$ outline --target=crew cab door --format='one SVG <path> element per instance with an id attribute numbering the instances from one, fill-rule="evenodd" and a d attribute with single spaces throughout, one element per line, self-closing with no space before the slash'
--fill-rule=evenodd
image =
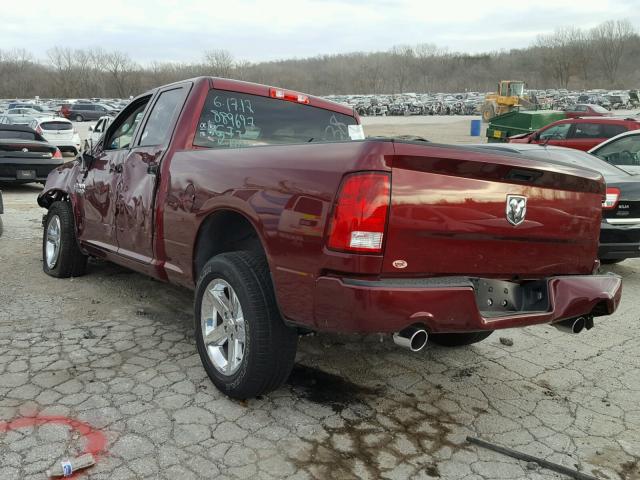
<path id="1" fill-rule="evenodd" d="M 85 172 L 81 173 L 75 185 L 80 220 L 78 228 L 80 241 L 105 251 L 116 252 L 118 247 L 116 234 L 117 188 L 123 163 L 129 152 L 129 147 L 149 97 L 138 100 L 127 107 L 113 122 L 100 143 L 92 150 L 95 159 Z"/>
<path id="2" fill-rule="evenodd" d="M 122 164 L 120 180 L 117 184 L 117 204 L 116 225 L 119 254 L 130 259 L 147 264 L 154 258 L 153 244 L 154 232 L 154 216 L 155 196 L 160 163 L 169 145 L 173 130 L 191 84 L 173 85 L 157 93 L 142 122 L 133 144 Z"/>

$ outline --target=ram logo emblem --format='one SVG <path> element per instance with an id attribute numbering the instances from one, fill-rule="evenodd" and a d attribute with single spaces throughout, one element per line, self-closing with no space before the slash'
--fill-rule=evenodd
<path id="1" fill-rule="evenodd" d="M 527 199 L 525 196 L 517 195 L 507 195 L 506 200 L 506 218 L 508 222 L 515 226 L 519 225 L 524 222 L 526 214 L 527 204 Z"/>

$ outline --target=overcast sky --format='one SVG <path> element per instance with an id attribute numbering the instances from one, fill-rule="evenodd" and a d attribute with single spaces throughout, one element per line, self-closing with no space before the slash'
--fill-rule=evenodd
<path id="1" fill-rule="evenodd" d="M 424 0 L 305 0 L 290 1 L 266 0 L 23 0 L 17 1 L 3 0 L 1 8 L 0 49 L 26 48 L 40 58 L 46 58 L 46 50 L 54 45 L 84 48 L 100 46 L 107 50 L 122 50 L 138 62 L 200 60 L 205 49 L 222 48 L 231 52 L 235 58 L 256 61 L 344 52 L 386 50 L 397 44 L 433 43 L 454 51 L 479 52 L 529 45 L 538 34 L 552 32 L 556 27 L 573 25 L 587 29 L 607 19 L 629 19 L 637 29 L 640 25 L 640 0 L 577 0 L 496 1 L 454 0 L 432 2 Z"/>

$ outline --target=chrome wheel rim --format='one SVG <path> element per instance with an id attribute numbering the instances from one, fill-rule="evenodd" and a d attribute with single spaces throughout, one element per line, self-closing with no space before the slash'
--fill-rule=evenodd
<path id="1" fill-rule="evenodd" d="M 233 375 L 239 368 L 244 357 L 245 345 L 245 326 L 243 314 L 240 302 L 233 288 L 224 279 L 214 279 L 207 286 L 202 299 L 201 310 L 201 331 L 204 344 L 208 357 L 218 372 L 226 376 Z"/>
<path id="2" fill-rule="evenodd" d="M 54 268 L 58 260 L 60 250 L 61 238 L 61 226 L 59 217 L 55 214 L 50 220 L 47 227 L 46 236 L 46 246 L 45 250 L 46 256 L 46 262 L 49 269 Z"/>

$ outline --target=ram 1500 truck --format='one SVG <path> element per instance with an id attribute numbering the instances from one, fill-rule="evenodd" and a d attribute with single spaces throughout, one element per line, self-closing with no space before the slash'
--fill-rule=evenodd
<path id="1" fill-rule="evenodd" d="M 397 139 L 365 139 L 358 117 L 351 108 L 289 90 L 218 78 L 196 78 L 158 88 L 134 99 L 112 122 L 91 152 L 52 171 L 37 202 L 48 211 L 44 219 L 43 271 L 58 278 L 85 274 L 88 256 L 100 257 L 159 279 L 195 289 L 195 337 L 203 365 L 214 384 L 231 397 L 248 398 L 274 389 L 287 379 L 295 358 L 298 333 L 314 331 L 391 333 L 398 344 L 417 351 L 429 340 L 446 346 L 467 345 L 484 339 L 495 329 L 552 323 L 575 332 L 593 326 L 593 318 L 613 313 L 620 301 L 621 281 L 616 275 L 597 275 L 597 249 L 605 184 L 599 172 L 544 162 L 518 154 Z"/>

